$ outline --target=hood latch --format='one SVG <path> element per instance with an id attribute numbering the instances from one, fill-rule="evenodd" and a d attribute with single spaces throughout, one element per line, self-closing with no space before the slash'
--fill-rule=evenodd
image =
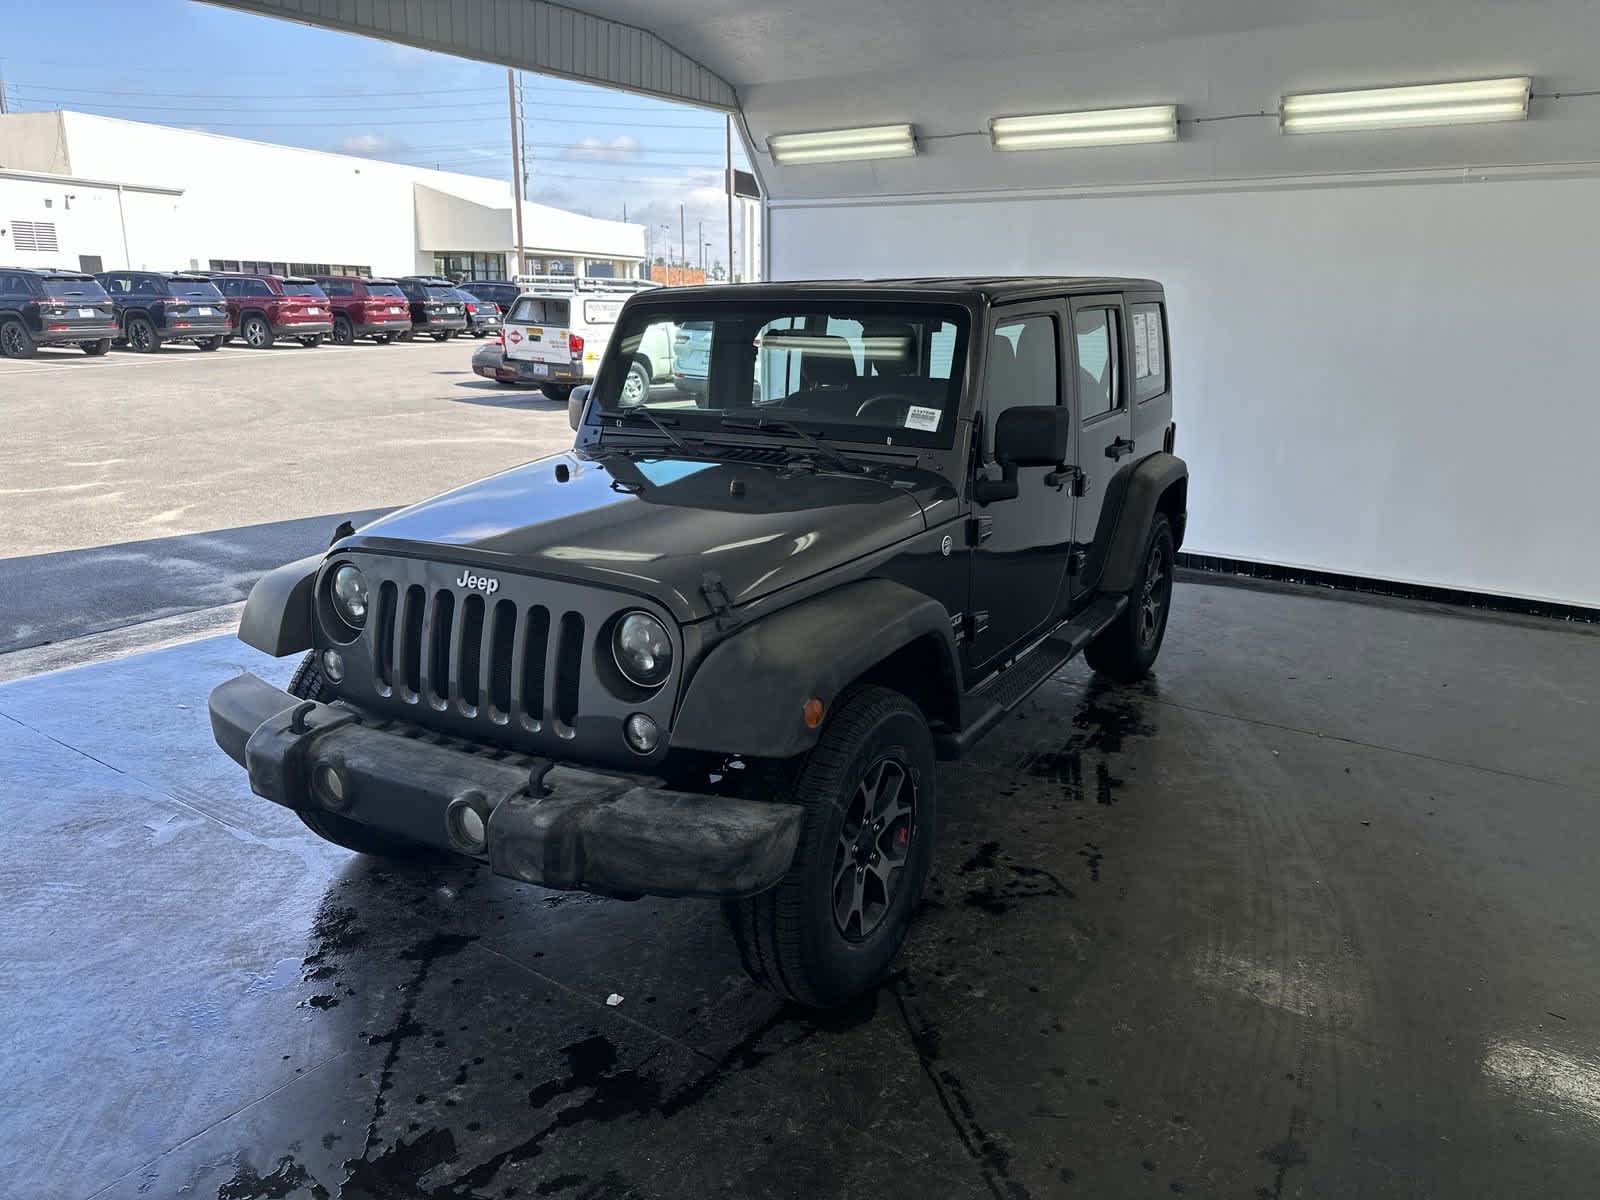
<path id="1" fill-rule="evenodd" d="M 716 619 L 717 628 L 724 631 L 737 627 L 741 621 L 734 611 L 732 599 L 720 574 L 713 572 L 704 572 L 700 588 L 701 592 L 710 606 Z"/>

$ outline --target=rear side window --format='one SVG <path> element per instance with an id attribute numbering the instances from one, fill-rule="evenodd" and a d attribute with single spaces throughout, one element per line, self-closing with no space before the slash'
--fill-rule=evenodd
<path id="1" fill-rule="evenodd" d="M 1119 384 L 1120 344 L 1116 310 L 1108 307 L 1079 310 L 1074 316 L 1078 369 L 1078 395 L 1081 419 L 1088 420 L 1121 407 Z"/>
<path id="2" fill-rule="evenodd" d="M 335 280 L 330 280 L 320 284 L 324 292 L 331 297 L 352 297 L 355 292 L 355 285 L 349 281 Z"/>
<path id="3" fill-rule="evenodd" d="M 1148 303 L 1132 305 L 1130 312 L 1130 336 L 1134 361 L 1133 380 L 1136 401 L 1146 401 L 1167 391 L 1167 371 L 1163 304 Z"/>
<path id="4" fill-rule="evenodd" d="M 615 323 L 620 313 L 623 302 L 618 300 L 585 299 L 583 303 L 584 322 L 588 325 L 611 325 Z"/>
<path id="5" fill-rule="evenodd" d="M 257 297 L 270 297 L 275 295 L 266 281 L 262 280 L 247 280 L 246 294 Z"/>

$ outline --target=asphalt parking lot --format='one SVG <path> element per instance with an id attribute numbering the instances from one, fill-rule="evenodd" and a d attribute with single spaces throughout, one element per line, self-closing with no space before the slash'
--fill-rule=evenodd
<path id="1" fill-rule="evenodd" d="M 76 350 L 42 349 L 30 360 L 0 360 L 0 502 L 8 519 L 0 527 L 0 653 L 239 599 L 262 570 L 321 548 L 339 521 L 402 505 L 570 444 L 565 408 L 532 390 L 505 388 L 470 373 L 471 340 L 303 349 L 296 343 L 256 352 L 236 343 L 212 354 L 177 344 L 150 356 L 118 351 L 99 359 Z"/>

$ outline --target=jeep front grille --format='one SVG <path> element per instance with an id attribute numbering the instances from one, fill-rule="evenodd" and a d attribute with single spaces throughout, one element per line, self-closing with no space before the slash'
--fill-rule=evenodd
<path id="1" fill-rule="evenodd" d="M 384 580 L 378 585 L 375 618 L 369 628 L 372 685 L 379 696 L 422 708 L 538 734 L 550 721 L 559 737 L 570 737 L 579 706 L 585 635 L 584 615 L 575 611 L 560 613 L 553 623 L 549 607 L 471 593 L 462 595 L 450 589 Z"/>

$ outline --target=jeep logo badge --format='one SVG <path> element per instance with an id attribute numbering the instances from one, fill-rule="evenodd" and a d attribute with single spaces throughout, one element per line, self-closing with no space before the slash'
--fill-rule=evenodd
<path id="1" fill-rule="evenodd" d="M 498 579 L 484 576 L 478 576 L 464 570 L 462 575 L 455 582 L 456 586 L 483 590 L 486 595 L 492 595 L 497 591 L 500 585 Z"/>

